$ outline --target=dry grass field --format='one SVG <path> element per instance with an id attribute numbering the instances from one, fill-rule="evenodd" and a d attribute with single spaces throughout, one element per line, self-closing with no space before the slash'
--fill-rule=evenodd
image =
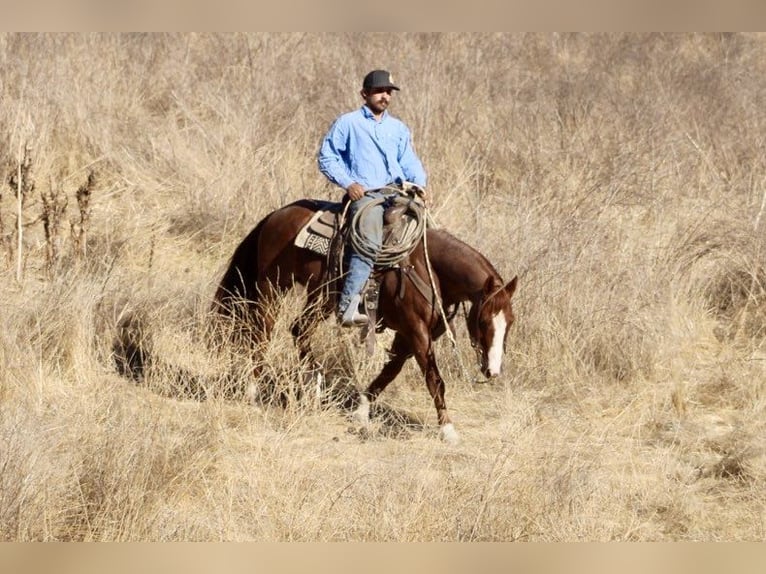
<path id="1" fill-rule="evenodd" d="M 764 541 L 766 533 L 766 36 L 755 34 L 241 34 L 1 35 L 0 47 L 0 541 Z M 384 393 L 370 432 L 360 432 L 334 395 L 319 404 L 302 390 L 309 365 L 301 365 L 287 330 L 300 298 L 293 294 L 278 308 L 280 330 L 262 352 L 269 376 L 252 378 L 253 357 L 209 338 L 211 298 L 234 247 L 267 212 L 301 197 L 340 198 L 315 167 L 319 141 L 337 114 L 358 107 L 361 77 L 375 67 L 389 68 L 401 87 L 390 110 L 408 123 L 429 176 L 432 220 L 487 255 L 505 279 L 520 275 L 503 376 L 481 384 L 463 324 L 458 326 L 456 350 L 446 339 L 437 344 L 449 405 L 462 440 L 456 447 L 440 442 L 433 405 L 414 363 Z M 337 389 L 363 388 L 381 368 L 390 334 L 382 334 L 375 356 L 367 358 L 356 334 L 327 321 L 314 342 Z M 121 375 L 127 342 L 138 344 L 146 359 L 140 378 Z M 287 393 L 283 406 L 269 403 L 267 381 Z"/>

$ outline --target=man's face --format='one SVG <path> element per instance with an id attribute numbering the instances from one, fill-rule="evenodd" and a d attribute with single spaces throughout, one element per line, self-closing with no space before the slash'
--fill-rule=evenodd
<path id="1" fill-rule="evenodd" d="M 372 88 L 368 90 L 363 90 L 362 95 L 366 104 L 372 111 L 376 115 L 383 113 L 387 108 L 391 100 L 393 91 L 391 88 Z"/>

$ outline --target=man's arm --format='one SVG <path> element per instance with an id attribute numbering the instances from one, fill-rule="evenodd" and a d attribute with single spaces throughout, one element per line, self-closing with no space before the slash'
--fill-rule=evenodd
<path id="1" fill-rule="evenodd" d="M 402 125 L 402 135 L 400 141 L 399 158 L 399 162 L 407 181 L 414 183 L 423 188 L 425 188 L 427 181 L 427 176 L 424 168 L 420 160 L 413 149 L 410 132 L 406 126 Z"/>
<path id="2" fill-rule="evenodd" d="M 350 175 L 346 164 L 345 157 L 348 145 L 348 131 L 346 123 L 342 117 L 337 119 L 323 140 L 322 144 L 318 153 L 317 159 L 319 170 L 333 183 L 344 189 L 348 189 L 354 182 Z"/>

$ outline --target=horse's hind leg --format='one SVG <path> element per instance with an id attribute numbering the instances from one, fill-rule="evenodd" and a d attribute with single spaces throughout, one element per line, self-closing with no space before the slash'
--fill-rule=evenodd
<path id="1" fill-rule="evenodd" d="M 264 347 L 271 338 L 275 324 L 274 307 L 276 301 L 281 292 L 267 281 L 256 286 L 258 295 L 257 300 L 246 301 L 243 325 L 244 331 L 242 341 L 249 353 L 253 362 L 252 367 L 253 378 L 244 392 L 251 402 L 261 401 L 265 394 L 261 382 L 266 373 L 263 364 L 262 355 Z"/>
<path id="2" fill-rule="evenodd" d="M 413 355 L 411 349 L 405 338 L 400 334 L 396 332 L 389 354 L 389 359 L 379 374 L 370 384 L 364 392 L 360 393 L 359 403 L 353 414 L 354 419 L 363 424 L 368 424 L 370 419 L 370 404 L 375 401 L 382 392 L 398 375 L 401 371 L 407 359 Z"/>
<path id="3" fill-rule="evenodd" d="M 309 296 L 301 314 L 294 320 L 291 326 L 291 332 L 294 342 L 298 349 L 301 360 L 312 357 L 310 342 L 310 338 L 314 331 L 319 321 L 325 317 L 325 312 L 323 308 L 321 298 Z"/>
<path id="4" fill-rule="evenodd" d="M 310 291 L 302 313 L 294 320 L 291 326 L 291 332 L 301 361 L 308 361 L 311 365 L 311 370 L 308 376 L 308 384 L 314 386 L 316 402 L 320 404 L 323 390 L 324 378 L 319 362 L 314 358 L 310 344 L 310 339 L 319 321 L 327 317 L 331 311 L 324 297 L 317 291 Z"/>

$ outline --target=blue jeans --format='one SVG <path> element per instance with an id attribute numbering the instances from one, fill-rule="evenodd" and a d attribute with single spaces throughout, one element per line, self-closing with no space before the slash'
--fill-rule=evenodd
<path id="1" fill-rule="evenodd" d="M 344 259 L 344 266 L 346 270 L 345 280 L 339 301 L 338 310 L 342 313 L 346 310 L 352 298 L 361 292 L 373 268 L 374 260 L 356 251 L 352 246 L 348 245 Z M 383 214 L 386 206 L 384 202 L 366 209 L 358 225 L 358 231 L 369 244 L 370 250 L 377 254 L 382 246 L 383 226 Z M 350 203 L 347 213 L 347 220 L 351 221 L 359 211 L 371 202 L 392 195 L 375 190 L 366 192 L 363 197 Z"/>

